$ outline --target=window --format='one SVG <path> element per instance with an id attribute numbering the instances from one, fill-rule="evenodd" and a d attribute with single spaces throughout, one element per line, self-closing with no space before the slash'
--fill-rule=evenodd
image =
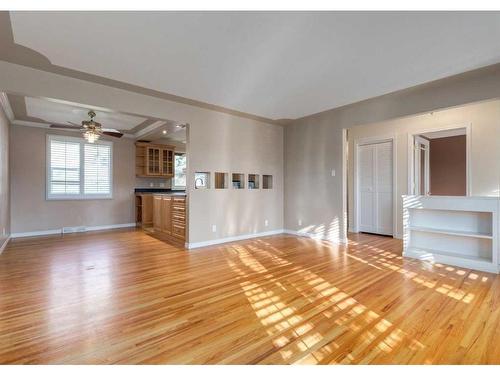
<path id="1" fill-rule="evenodd" d="M 112 143 L 101 141 L 91 144 L 80 138 L 49 135 L 47 139 L 47 199 L 103 199 L 112 197 Z"/>
<path id="2" fill-rule="evenodd" d="M 184 154 L 175 154 L 174 163 L 174 184 L 173 188 L 176 189 L 185 189 L 186 187 L 186 155 Z"/>

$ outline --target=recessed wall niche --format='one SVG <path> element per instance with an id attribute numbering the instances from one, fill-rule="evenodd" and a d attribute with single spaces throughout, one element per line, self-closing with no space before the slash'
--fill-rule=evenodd
<path id="1" fill-rule="evenodd" d="M 248 177 L 248 189 L 259 189 L 259 175 L 257 174 L 249 174 Z"/>
<path id="2" fill-rule="evenodd" d="M 228 173 L 220 172 L 215 172 L 214 178 L 215 182 L 215 189 L 227 189 L 228 187 Z"/>
<path id="3" fill-rule="evenodd" d="M 271 175 L 263 175 L 262 186 L 263 189 L 272 189 L 273 187 L 273 176 Z"/>
<path id="4" fill-rule="evenodd" d="M 208 189 L 210 186 L 210 172 L 195 172 L 195 176 L 194 185 L 195 189 Z"/>
<path id="5" fill-rule="evenodd" d="M 232 187 L 235 189 L 244 189 L 244 182 L 245 182 L 244 178 L 244 174 L 240 173 L 232 173 Z"/>

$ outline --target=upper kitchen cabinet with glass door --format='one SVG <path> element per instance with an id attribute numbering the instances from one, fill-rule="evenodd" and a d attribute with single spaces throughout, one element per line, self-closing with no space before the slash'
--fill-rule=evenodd
<path id="1" fill-rule="evenodd" d="M 173 177 L 174 173 L 174 156 L 175 150 L 174 146 L 167 145 L 153 144 L 145 142 L 136 142 L 136 176 L 141 177 L 159 177 L 163 178 L 168 177 Z"/>

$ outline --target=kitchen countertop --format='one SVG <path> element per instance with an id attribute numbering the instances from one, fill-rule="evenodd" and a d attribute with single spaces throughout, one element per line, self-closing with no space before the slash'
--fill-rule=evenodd
<path id="1" fill-rule="evenodd" d="M 135 190 L 135 194 L 138 195 L 169 195 L 182 196 L 186 196 L 186 192 L 182 190 L 176 190 L 157 188 L 136 188 Z"/>

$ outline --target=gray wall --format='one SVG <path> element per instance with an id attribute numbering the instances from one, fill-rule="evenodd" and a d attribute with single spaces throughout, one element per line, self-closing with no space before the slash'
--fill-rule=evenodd
<path id="1" fill-rule="evenodd" d="M 500 97 L 500 64 L 489 67 L 364 101 L 296 120 L 290 125 L 285 127 L 285 227 L 290 230 L 312 232 L 334 240 L 343 240 L 344 229 L 342 193 L 343 176 L 340 172 L 342 168 L 342 129 L 394 119 L 484 100 Z M 331 178 L 331 169 L 336 169 L 336 176 Z M 297 224 L 302 219 L 302 225 Z"/>
<path id="2" fill-rule="evenodd" d="M 0 106 L 0 249 L 10 234 L 10 190 L 9 167 L 9 132 L 10 124 L 2 108 Z"/>

